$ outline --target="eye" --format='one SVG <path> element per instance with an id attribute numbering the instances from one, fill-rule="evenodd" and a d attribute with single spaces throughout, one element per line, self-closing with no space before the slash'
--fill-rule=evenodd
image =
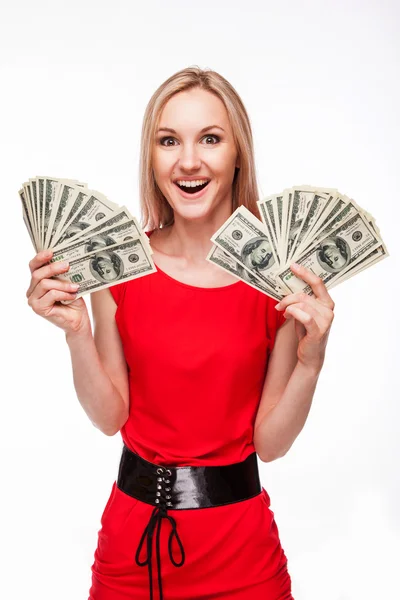
<path id="1" fill-rule="evenodd" d="M 219 136 L 211 134 L 207 135 L 202 139 L 207 140 L 214 139 L 217 141 L 214 143 L 218 143 L 220 140 Z M 214 145 L 213 143 L 209 144 L 208 141 L 206 145 Z"/>
<path id="2" fill-rule="evenodd" d="M 176 145 L 174 143 L 170 144 L 171 143 L 164 143 L 167 141 L 177 141 L 176 139 L 170 136 L 166 137 L 164 137 L 160 139 L 160 144 L 164 146 L 172 146 Z"/>

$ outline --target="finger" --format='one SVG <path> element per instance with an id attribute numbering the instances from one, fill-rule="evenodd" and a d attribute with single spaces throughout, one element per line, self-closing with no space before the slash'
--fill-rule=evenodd
<path id="1" fill-rule="evenodd" d="M 40 252 L 29 262 L 29 266 L 31 273 L 48 262 L 52 258 L 53 252 L 52 250 L 45 250 Z"/>
<path id="2" fill-rule="evenodd" d="M 296 316 L 292 309 L 295 308 L 300 310 L 304 313 L 310 315 L 314 319 L 318 326 L 320 332 L 323 333 L 328 329 L 330 324 L 330 320 L 325 317 L 321 315 L 321 313 L 312 306 L 301 302 L 297 303 L 292 303 L 288 306 L 283 314 L 287 319 L 287 316 Z"/>
<path id="3" fill-rule="evenodd" d="M 42 279 L 46 278 L 50 278 L 55 275 L 65 272 L 69 269 L 69 263 L 64 261 L 62 262 L 56 262 L 47 264 L 33 271 L 30 284 L 25 296 L 29 297 L 35 288 Z"/>
<path id="4" fill-rule="evenodd" d="M 54 289 L 58 290 L 72 293 L 77 292 L 79 288 L 79 284 L 72 284 L 69 280 L 57 279 L 42 279 L 33 291 L 29 298 L 30 302 L 31 303 L 43 297 L 49 290 Z"/>
<path id="5" fill-rule="evenodd" d="M 289 314 L 303 324 L 306 329 L 308 334 L 315 338 L 321 338 L 321 332 L 319 327 L 314 317 L 294 305 L 292 305 L 286 309 Z"/>
<path id="6" fill-rule="evenodd" d="M 335 305 L 331 297 L 328 292 L 326 287 L 322 279 L 303 266 L 293 262 L 290 266 L 295 275 L 309 284 L 315 295 L 319 300 L 329 308 L 333 310 Z"/>
<path id="7" fill-rule="evenodd" d="M 325 305 L 319 300 L 314 297 L 310 296 L 304 292 L 299 292 L 294 294 L 290 294 L 284 297 L 275 307 L 279 310 L 284 310 L 286 307 L 295 303 L 299 303 L 302 309 L 307 306 L 310 306 L 322 316 L 327 319 L 330 319 L 332 315 L 332 310 Z"/>
<path id="8" fill-rule="evenodd" d="M 53 313 L 53 309 L 56 302 L 60 302 L 62 300 L 76 300 L 76 293 L 67 292 L 52 288 L 44 294 L 41 298 L 36 300 L 34 307 L 36 311 L 43 315 L 48 316 Z"/>

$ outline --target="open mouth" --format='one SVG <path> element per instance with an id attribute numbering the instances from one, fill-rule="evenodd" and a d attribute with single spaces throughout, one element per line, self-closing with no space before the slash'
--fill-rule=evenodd
<path id="1" fill-rule="evenodd" d="M 208 181 L 200 185 L 191 186 L 181 185 L 176 182 L 175 183 L 181 190 L 185 192 L 190 194 L 194 194 L 204 189 L 209 183 L 209 181 Z"/>

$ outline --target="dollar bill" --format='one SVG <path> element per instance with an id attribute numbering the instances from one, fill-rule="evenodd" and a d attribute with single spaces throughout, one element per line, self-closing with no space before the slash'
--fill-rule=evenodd
<path id="1" fill-rule="evenodd" d="M 375 249 L 358 263 L 352 267 L 342 275 L 337 278 L 334 282 L 330 284 L 329 289 L 331 289 L 337 285 L 343 282 L 357 274 L 363 271 L 390 255 L 385 244 L 382 241 L 382 245 Z"/>
<path id="2" fill-rule="evenodd" d="M 289 215 L 287 242 L 287 261 L 289 260 L 295 248 L 304 221 L 315 195 L 314 191 L 303 188 L 293 189 L 291 209 Z"/>
<path id="3" fill-rule="evenodd" d="M 54 278 L 68 281 L 79 284 L 79 288 L 76 299 L 87 294 L 102 290 L 111 286 L 157 272 L 157 270 L 144 242 L 140 237 L 120 244 L 110 246 L 105 249 L 88 254 L 70 262 L 70 267 L 67 273 L 54 276 Z M 64 304 L 68 304 L 72 301 L 63 301 Z"/>
<path id="4" fill-rule="evenodd" d="M 366 253 L 375 249 L 380 245 L 381 241 L 362 214 L 358 213 L 335 228 L 326 236 L 305 253 L 296 258 L 296 262 L 305 267 L 322 279 L 327 288 L 340 276 L 362 260 Z M 305 281 L 295 276 L 291 269 L 287 267 L 274 273 L 278 280 L 284 283 L 291 293 L 303 292 L 312 295 L 312 289 Z"/>
<path id="5" fill-rule="evenodd" d="M 41 244 L 38 236 L 38 232 L 36 214 L 36 208 L 33 202 L 33 193 L 29 181 L 23 183 L 20 192 L 20 197 L 23 197 L 29 212 L 30 218 L 30 222 L 32 226 L 36 247 L 40 249 Z"/>
<path id="6" fill-rule="evenodd" d="M 235 261 L 268 286 L 272 292 L 277 293 L 279 289 L 275 278 L 269 274 L 271 270 L 279 264 L 277 257 L 274 253 L 274 246 L 263 223 L 261 223 L 245 206 L 239 206 L 211 238 L 212 242 L 233 257 Z"/>
<path id="7" fill-rule="evenodd" d="M 105 196 L 94 191 L 90 193 L 82 192 L 77 196 L 85 194 L 86 198 L 79 210 L 67 221 L 63 227 L 61 235 L 57 238 L 57 245 L 61 245 L 66 240 L 71 238 L 80 233 L 85 229 L 97 223 L 101 220 L 109 217 L 116 212 L 117 208 L 115 204 L 110 202 Z"/>
<path id="8" fill-rule="evenodd" d="M 223 270 L 230 273 L 245 283 L 276 300 L 281 300 L 284 296 L 274 292 L 260 280 L 253 276 L 253 274 L 247 270 L 238 263 L 228 254 L 220 248 L 216 246 L 213 246 L 205 259 Z"/>
<path id="9" fill-rule="evenodd" d="M 324 238 L 328 236 L 339 224 L 346 221 L 357 214 L 363 214 L 358 210 L 358 206 L 347 198 L 346 198 L 343 204 L 344 204 L 343 208 L 327 219 L 325 219 L 319 230 L 314 230 L 314 237 L 308 245 L 308 247 L 305 251 L 304 248 L 298 248 L 292 257 L 292 261 L 297 260 L 297 257 L 303 255 L 307 249 L 313 247 Z"/>
<path id="10" fill-rule="evenodd" d="M 25 198 L 24 190 L 20 188 L 19 192 L 19 196 L 21 201 L 23 218 L 25 225 L 27 229 L 34 248 L 36 248 L 36 241 L 34 235 L 34 231 L 30 214 L 30 210 L 27 202 Z"/>
<path id="11" fill-rule="evenodd" d="M 268 232 L 268 236 L 273 248 L 273 252 L 276 259 L 281 266 L 282 252 L 280 247 L 282 242 L 280 235 L 281 225 L 278 225 L 279 211 L 274 209 L 275 202 L 278 202 L 279 195 L 272 195 L 265 198 L 261 201 L 257 201 L 258 206 L 262 220 Z M 283 206 L 281 209 L 281 213 L 283 213 Z"/>
<path id="12" fill-rule="evenodd" d="M 80 233 L 78 232 L 72 239 L 72 244 L 86 240 L 95 236 L 101 236 L 105 234 L 108 229 L 130 220 L 135 231 L 134 237 L 141 235 L 144 242 L 147 246 L 150 254 L 153 254 L 153 250 L 151 247 L 148 236 L 144 234 L 137 220 L 124 205 L 116 212 L 110 218 L 101 220 L 99 224 L 95 224 L 85 229 Z M 61 244 L 57 244 L 57 251 L 65 248 L 71 246 L 71 240 L 67 239 Z"/>
<path id="13" fill-rule="evenodd" d="M 89 235 L 82 236 L 71 244 L 65 246 L 54 250 L 51 262 L 62 260 L 70 262 L 95 251 L 99 251 L 111 246 L 122 243 L 131 239 L 135 239 L 141 237 L 141 233 L 134 218 L 129 219 L 128 211 L 119 211 L 121 212 L 107 220 L 108 228 L 101 225 L 94 228 Z M 148 243 L 143 237 L 142 240 L 148 250 Z"/>
<path id="14" fill-rule="evenodd" d="M 66 185 L 60 192 L 56 205 L 54 209 L 55 214 L 54 221 L 52 228 L 51 237 L 49 241 L 49 247 L 53 248 L 58 245 L 58 241 L 64 229 L 64 224 L 73 218 L 73 217 L 89 198 L 93 190 L 81 189 L 76 186 Z"/>
<path id="15" fill-rule="evenodd" d="M 41 177 L 44 183 L 44 197 L 42 239 L 44 249 L 49 248 L 53 236 L 60 222 L 61 212 L 58 211 L 59 206 L 62 198 L 64 204 L 66 203 L 64 198 L 65 190 L 70 191 L 88 187 L 85 183 L 80 182 L 76 180 L 57 178 Z"/>
<path id="16" fill-rule="evenodd" d="M 205 260 L 232 274 L 238 279 L 276 300 L 280 300 L 287 294 L 301 291 L 311 294 L 311 288 L 291 271 L 290 264 L 296 261 L 321 277 L 328 289 L 332 288 L 386 258 L 389 253 L 374 218 L 354 201 L 334 188 L 313 187 L 306 184 L 285 189 L 282 193 L 271 195 L 257 202 L 261 220 L 241 204 L 212 237 L 213 247 Z M 63 259 L 74 265 L 62 278 L 80 280 L 79 296 L 113 285 L 120 280 L 136 278 L 156 271 L 152 258 L 153 251 L 148 238 L 136 219 L 125 206 L 120 207 L 105 196 L 78 180 L 41 176 L 37 176 L 23 183 L 19 191 L 24 223 L 36 252 L 48 248 L 53 249 L 52 262 Z M 134 241 L 135 247 L 127 245 Z"/>
<path id="17" fill-rule="evenodd" d="M 287 260 L 290 261 L 304 242 L 305 244 L 310 230 L 311 231 L 316 222 L 318 222 L 319 217 L 325 209 L 326 205 L 330 203 L 332 196 L 327 196 L 326 194 L 314 193 L 314 196 L 309 204 L 297 235 L 294 241 L 290 256 Z"/>

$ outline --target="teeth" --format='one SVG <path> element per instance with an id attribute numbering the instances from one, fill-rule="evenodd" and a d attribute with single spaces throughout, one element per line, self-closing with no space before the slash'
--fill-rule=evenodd
<path id="1" fill-rule="evenodd" d="M 207 183 L 208 180 L 197 180 L 189 181 L 183 180 L 179 180 L 178 179 L 177 184 L 183 187 L 194 187 Z"/>

